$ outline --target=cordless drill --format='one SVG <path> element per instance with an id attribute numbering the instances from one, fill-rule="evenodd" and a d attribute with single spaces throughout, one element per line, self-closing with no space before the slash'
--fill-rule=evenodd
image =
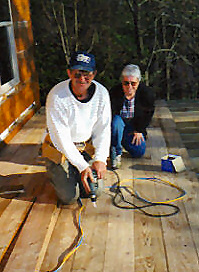
<path id="1" fill-rule="evenodd" d="M 97 174 L 95 170 L 92 170 L 93 178 L 94 178 L 94 182 L 91 182 L 90 178 L 88 178 L 88 182 L 90 187 L 90 195 L 91 203 L 92 201 L 94 207 L 97 207 L 96 202 L 97 198 L 96 191 L 98 187 L 98 183 L 97 178 L 98 180 Z"/>

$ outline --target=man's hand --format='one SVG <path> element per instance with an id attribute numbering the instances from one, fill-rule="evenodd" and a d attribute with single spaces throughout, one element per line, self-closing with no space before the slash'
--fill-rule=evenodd
<path id="1" fill-rule="evenodd" d="M 142 133 L 134 132 L 134 136 L 132 140 L 132 144 L 135 144 L 136 146 L 141 145 L 141 142 L 144 141 L 144 138 Z"/>
<path id="2" fill-rule="evenodd" d="M 90 178 L 91 182 L 94 182 L 93 174 L 92 173 L 92 169 L 89 167 L 86 168 L 86 169 L 81 172 L 81 180 L 87 194 L 91 193 L 90 192 L 90 187 L 88 183 L 87 179 Z"/>
<path id="3" fill-rule="evenodd" d="M 94 169 L 96 171 L 98 179 L 103 179 L 105 175 L 106 171 L 106 164 L 104 162 L 100 161 L 94 161 L 92 165 L 92 169 Z"/>
<path id="4" fill-rule="evenodd" d="M 92 175 L 92 169 L 93 169 L 94 170 L 96 171 L 98 179 L 103 179 L 105 175 L 106 171 L 106 164 L 104 162 L 98 161 L 94 161 L 92 165 L 92 168 L 88 167 L 84 170 L 81 173 L 81 180 L 87 194 L 91 193 L 90 192 L 90 187 L 88 183 L 87 179 L 90 178 L 91 182 L 94 182 L 93 173 Z"/>

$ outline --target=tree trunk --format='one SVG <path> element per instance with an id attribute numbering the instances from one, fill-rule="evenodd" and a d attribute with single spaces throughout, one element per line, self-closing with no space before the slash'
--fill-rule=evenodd
<path id="1" fill-rule="evenodd" d="M 135 31 L 134 32 L 135 39 L 137 50 L 137 55 L 140 60 L 141 60 L 142 56 L 141 51 L 140 39 L 139 26 L 139 10 L 137 0 L 133 0 L 133 6 L 130 0 L 127 0 L 127 5 L 128 3 L 131 13 L 132 11 L 133 17 Z"/>
<path id="2" fill-rule="evenodd" d="M 166 96 L 168 101 L 170 100 L 171 89 L 171 85 L 170 81 L 171 83 L 170 69 L 169 56 L 170 52 L 169 52 L 165 59 L 166 78 L 166 82 L 167 90 Z M 162 16 L 162 27 L 163 43 L 163 48 L 166 49 L 167 49 L 168 45 L 167 46 L 166 35 L 166 31 L 165 18 L 163 14 Z"/>

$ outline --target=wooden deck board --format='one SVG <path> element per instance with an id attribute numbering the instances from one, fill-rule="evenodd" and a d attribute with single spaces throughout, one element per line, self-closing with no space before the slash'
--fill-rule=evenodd
<path id="1" fill-rule="evenodd" d="M 37 199 L 33 206 L 32 210 L 31 210 L 22 230 L 21 231 L 11 255 L 4 270 L 5 271 L 34 271 L 45 237 L 49 226 L 56 202 L 55 198 L 53 203 L 52 204 L 52 199 L 55 197 L 53 188 L 47 184 L 46 184 L 41 195 Z M 48 198 L 51 199 L 51 203 L 48 203 Z"/>
<path id="2" fill-rule="evenodd" d="M 15 236 L 17 232 L 24 220 L 29 209 L 31 205 L 31 202 L 24 202 L 17 200 L 12 200 L 12 201 L 4 211 L 0 218 L 0 238 L 1 236 L 0 243 L 0 253 L 1 257 L 0 262 L 3 257 Z"/>
<path id="3" fill-rule="evenodd" d="M 184 188 L 187 192 L 187 197 L 180 201 L 174 203 L 180 208 L 180 212 L 172 217 L 157 218 L 146 216 L 138 210 L 125 210 L 117 208 L 111 203 L 114 193 L 110 191 L 110 186 L 116 183 L 118 177 L 112 172 L 108 170 L 105 181 L 107 186 L 105 192 L 97 202 L 97 208 L 93 207 L 89 199 L 82 200 L 85 206 L 81 216 L 81 224 L 84 234 L 83 242 L 78 249 L 63 266 L 61 271 L 80 272 L 86 271 L 109 272 L 177 272 L 181 271 L 194 272 L 199 271 L 199 264 L 198 260 L 199 252 L 199 222 L 198 207 L 199 203 L 198 188 L 199 184 L 190 161 L 188 153 L 179 136 L 173 118 L 166 105 L 158 104 L 154 119 L 154 125 L 148 129 L 149 138 L 147 142 L 148 147 L 145 156 L 140 159 L 133 159 L 125 152 L 122 158 L 122 167 L 117 172 L 122 182 L 131 186 L 144 197 L 155 201 L 176 197 L 177 191 L 139 178 L 154 177 L 164 179 Z M 73 220 L 74 210 L 78 205 L 72 205 L 62 208 L 56 208 L 56 197 L 54 191 L 49 182 L 43 162 L 37 156 L 42 135 L 45 128 L 45 117 L 43 113 L 34 116 L 14 138 L 6 148 L 0 152 L 0 184 L 23 184 L 27 194 L 8 198 L 0 198 L 0 248 L 2 252 L 2 261 L 1 272 L 26 271 L 45 272 L 52 269 L 57 265 L 58 259 L 65 250 L 70 247 L 77 233 Z M 187 168 L 185 172 L 175 174 L 161 171 L 161 157 L 168 153 L 178 154 L 182 156 Z M 5 260 L 5 253 L 19 227 L 23 222 L 26 215 L 27 217 L 12 249 Z M 161 207 L 153 207 L 146 210 L 152 213 L 164 212 L 169 208 Z M 136 205 L 143 205 L 140 201 L 128 196 Z"/>
<path id="4" fill-rule="evenodd" d="M 38 133 L 38 129 L 34 127 L 34 121 L 37 117 L 36 115 L 32 120 L 25 125 L 23 130 L 18 133 L 11 141 L 7 147 L 1 151 L 0 156 L 0 186 L 7 185 L 15 185 L 20 184 L 24 185 L 26 193 L 19 199 L 16 198 L 16 195 L 5 196 L 0 198 L 0 207 L 1 215 L 0 219 L 1 239 L 0 238 L 1 246 L 1 259 L 3 259 L 7 249 L 8 249 L 24 220 L 32 204 L 32 200 L 36 196 L 32 194 L 34 190 L 32 191 L 29 190 L 35 186 L 30 186 L 30 183 L 33 183 L 33 177 L 38 176 L 37 172 L 44 172 L 45 170 L 43 166 L 34 166 L 34 160 L 38 152 L 36 146 L 36 142 L 39 143 L 40 141 L 41 133 Z M 43 120 L 43 116 L 41 116 L 41 123 Z M 40 186 L 42 183 L 42 178 L 40 181 Z"/>
<path id="5" fill-rule="evenodd" d="M 58 259 L 61 255 L 72 243 L 74 239 L 77 234 L 77 231 L 73 223 L 73 218 L 72 214 L 74 209 L 74 207 L 69 207 L 66 209 L 61 209 L 60 214 L 58 218 L 54 229 L 51 238 L 42 263 L 41 268 L 39 271 L 47 271 L 54 268 L 57 264 L 58 263 Z M 65 271 L 70 271 L 74 256 L 72 256 L 69 260 L 64 266 Z"/>
<path id="6" fill-rule="evenodd" d="M 94 208 L 91 202 L 88 201 L 83 214 L 82 222 L 82 226 L 84 233 L 84 239 L 82 245 L 76 253 L 75 258 L 73 262 L 73 267 L 72 271 L 88 271 L 90 272 L 94 270 L 98 272 L 103 271 L 103 267 L 104 263 L 106 242 L 107 238 L 108 226 L 108 219 L 109 215 L 110 199 L 107 195 L 102 195 L 102 202 L 98 201 L 98 208 Z"/>
<path id="7" fill-rule="evenodd" d="M 175 101 L 167 103 L 168 106 L 172 114 L 173 119 L 176 123 L 176 125 L 177 129 L 188 152 L 191 160 L 190 160 L 193 166 L 194 171 L 196 172 L 198 177 L 199 177 L 199 165 L 198 161 L 199 153 L 199 120 L 198 122 L 199 114 L 199 100 L 194 100 L 196 101 Z M 193 151 L 194 148 L 194 153 Z"/>
<path id="8" fill-rule="evenodd" d="M 186 217 L 187 216 L 185 208 L 181 201 L 177 204 L 180 208 L 181 212 L 174 216 L 166 218 L 161 218 L 164 236 L 164 240 L 168 262 L 169 271 L 198 271 L 198 259 L 196 249 L 194 243 L 192 239 L 192 235 L 190 231 L 190 227 Z M 183 187 L 184 184 L 178 184 L 181 179 L 179 174 L 174 175 L 169 173 L 164 173 L 160 172 L 159 177 L 168 180 L 173 183 Z M 155 133 L 159 136 L 159 143 L 156 137 L 155 145 L 161 146 L 161 149 L 166 148 L 161 130 L 159 130 Z M 158 156 L 152 156 L 152 160 L 156 163 L 160 161 Z M 159 196 L 164 195 L 166 191 L 159 190 L 158 192 Z M 151 139 L 153 142 L 154 130 Z M 169 197 L 176 196 L 171 194 Z"/>
<path id="9" fill-rule="evenodd" d="M 188 226 L 186 226 L 185 233 L 188 241 L 184 243 L 184 247 L 188 247 L 190 250 L 185 258 L 187 266 L 188 271 L 199 271 L 198 257 L 199 255 L 199 238 L 197 234 L 199 230 L 198 223 L 199 217 L 198 213 L 199 205 L 198 199 L 199 185 L 195 172 L 192 171 L 192 166 L 190 169 L 190 162 L 187 151 L 183 146 L 183 145 L 179 143 L 180 139 L 179 140 L 177 131 L 173 131 L 173 135 L 172 139 L 166 131 L 170 129 L 164 121 L 164 118 L 160 116 L 162 124 L 164 128 L 166 140 L 167 140 L 168 149 L 171 153 L 173 150 L 173 146 L 177 146 L 180 144 L 181 148 L 179 150 L 179 154 L 182 156 L 185 163 L 188 168 L 188 171 L 179 174 L 178 185 L 183 187 L 187 192 L 187 199 L 183 203 L 182 213 L 186 218 Z M 171 122 L 174 122 L 171 116 L 170 118 Z M 192 262 L 191 258 L 196 261 Z M 189 253 L 193 250 L 192 254 Z M 187 259 L 189 256 L 189 260 Z M 161 116 L 161 111 L 160 114 Z"/>
<path id="10" fill-rule="evenodd" d="M 166 272 L 167 268 L 165 256 L 164 244 L 162 238 L 162 229 L 161 222 L 160 218 L 156 218 L 147 216 L 141 213 L 136 212 L 135 215 L 135 264 L 135 271 L 144 271 L 148 272 L 155 271 L 159 271 Z M 147 154 L 145 154 L 144 158 L 140 159 L 141 170 L 134 170 L 134 178 L 139 178 L 135 182 L 134 187 L 137 192 L 143 197 L 150 200 L 157 201 L 158 197 L 155 188 L 155 184 L 151 181 L 146 180 L 142 180 L 142 178 L 150 177 L 154 177 L 154 173 L 153 166 L 151 162 L 152 153 L 157 151 L 151 147 L 149 140 L 151 136 L 149 132 L 149 138 L 147 144 Z M 158 214 L 160 210 L 156 207 L 152 207 L 145 209 L 145 211 L 154 214 Z M 143 205 L 142 201 L 137 203 L 140 205 Z M 155 169 L 159 171 L 157 165 Z M 136 159 L 134 163 L 136 164 Z"/>

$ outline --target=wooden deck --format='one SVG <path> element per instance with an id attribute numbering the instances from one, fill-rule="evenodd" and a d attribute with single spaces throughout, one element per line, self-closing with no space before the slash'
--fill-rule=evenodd
<path id="1" fill-rule="evenodd" d="M 186 198 L 172 203 L 180 208 L 180 212 L 172 216 L 164 217 L 154 217 L 145 215 L 140 210 L 118 209 L 112 203 L 112 197 L 114 193 L 108 188 L 118 180 L 113 172 L 108 171 L 106 177 L 106 190 L 97 202 L 97 208 L 93 207 L 89 199 L 83 199 L 84 208 L 81 215 L 81 224 L 84 234 L 82 244 L 63 266 L 61 271 L 80 272 L 184 272 L 199 272 L 199 183 L 188 153 L 177 130 L 173 117 L 165 102 L 158 101 L 152 125 L 148 130 L 147 152 L 142 159 L 131 159 L 126 152 L 123 156 L 121 169 L 117 171 L 123 184 L 130 184 L 140 195 L 153 201 L 168 201 L 168 199 L 174 199 L 180 194 L 173 188 L 143 179 L 149 177 L 158 178 L 169 181 L 178 186 L 182 187 L 187 193 Z M 45 125 L 45 118 L 42 111 L 35 115 L 0 153 L 0 186 L 7 185 L 16 185 L 23 184 L 26 192 L 22 194 L 5 195 L 0 198 L 0 253 L 1 257 L 0 272 L 27 272 L 35 271 L 39 272 L 51 271 L 56 265 L 60 256 L 72 243 L 77 233 L 73 220 L 74 211 L 77 205 L 72 205 L 65 207 L 56 207 L 57 200 L 53 189 L 49 182 L 42 159 L 38 158 L 38 152 Z M 161 157 L 169 153 L 172 154 L 181 155 L 186 166 L 186 171 L 177 174 L 161 171 Z M 144 210 L 154 214 L 171 212 L 170 208 L 163 206 L 155 206 Z M 137 205 L 144 204 L 134 198 L 133 203 Z"/>

